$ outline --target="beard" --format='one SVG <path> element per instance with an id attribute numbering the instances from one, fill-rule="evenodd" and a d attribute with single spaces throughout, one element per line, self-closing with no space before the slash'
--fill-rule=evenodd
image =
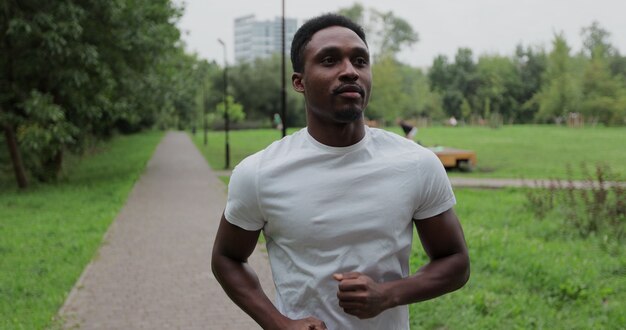
<path id="1" fill-rule="evenodd" d="M 334 116 L 336 120 L 341 122 L 348 123 L 354 122 L 362 118 L 363 114 L 363 109 L 357 108 L 351 108 L 347 109 L 344 109 L 334 112 Z"/>

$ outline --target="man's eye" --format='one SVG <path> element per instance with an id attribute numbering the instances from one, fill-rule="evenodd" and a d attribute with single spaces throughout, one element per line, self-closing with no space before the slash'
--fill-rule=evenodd
<path id="1" fill-rule="evenodd" d="M 334 64 L 335 62 L 334 58 L 330 57 L 326 57 L 322 59 L 321 63 L 325 65 L 327 65 Z"/>
<path id="2" fill-rule="evenodd" d="M 355 63 L 358 65 L 367 65 L 368 63 L 366 59 L 362 57 L 359 57 L 355 59 Z"/>

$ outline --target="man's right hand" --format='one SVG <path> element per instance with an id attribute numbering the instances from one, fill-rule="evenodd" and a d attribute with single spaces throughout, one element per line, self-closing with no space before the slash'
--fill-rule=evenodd
<path id="1" fill-rule="evenodd" d="M 318 330 L 327 329 L 324 322 L 314 317 L 309 317 L 297 320 L 293 320 L 289 323 L 285 329 L 292 330 Z"/>

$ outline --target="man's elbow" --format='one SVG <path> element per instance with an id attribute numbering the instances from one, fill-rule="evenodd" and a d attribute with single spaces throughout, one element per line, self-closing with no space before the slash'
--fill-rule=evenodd
<path id="1" fill-rule="evenodd" d="M 457 271 L 458 276 L 456 282 L 456 288 L 453 290 L 457 290 L 461 288 L 469 281 L 470 277 L 470 259 L 468 253 L 464 251 L 464 253 L 459 254 L 458 261 L 458 273 Z"/>
<path id="2" fill-rule="evenodd" d="M 223 261 L 224 256 L 218 253 L 214 250 L 212 253 L 211 257 L 211 261 L 210 263 L 212 272 L 216 278 L 218 280 L 222 277 L 219 275 L 223 273 L 224 265 L 224 259 Z"/>

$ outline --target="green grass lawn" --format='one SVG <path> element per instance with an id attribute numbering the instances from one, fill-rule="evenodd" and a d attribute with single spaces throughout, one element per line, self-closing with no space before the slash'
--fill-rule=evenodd
<path id="1" fill-rule="evenodd" d="M 567 179 L 566 166 L 571 164 L 576 179 L 583 179 L 580 169 L 580 164 L 585 161 L 590 165 L 601 162 L 606 163 L 622 180 L 626 180 L 626 152 L 623 144 L 626 139 L 626 129 L 622 127 L 612 128 L 589 128 L 573 129 L 564 127 L 546 126 L 519 125 L 506 126 L 496 129 L 484 127 L 429 127 L 420 129 L 416 139 L 426 146 L 440 145 L 473 150 L 477 153 L 478 163 L 477 168 L 471 173 L 450 172 L 450 176 L 497 178 L 521 178 L 528 179 L 551 178 Z M 279 130 L 243 130 L 230 132 L 231 167 L 235 166 L 241 159 L 265 147 L 274 141 L 281 138 Z M 203 146 L 203 134 L 199 131 L 194 137 L 195 143 L 207 158 L 213 169 L 220 170 L 225 168 L 224 132 L 209 132 L 207 146 Z M 401 129 L 391 128 L 393 132 L 399 133 Z"/>
<path id="2" fill-rule="evenodd" d="M 470 253 L 472 273 L 469 283 L 459 291 L 433 300 L 411 305 L 410 309 L 412 329 L 621 329 L 626 323 L 626 249 L 610 252 L 603 249 L 599 238 L 583 239 L 565 234 L 561 222 L 554 220 L 537 221 L 525 206 L 525 196 L 522 190 L 476 190 L 462 189 L 456 191 L 458 203 L 455 209 L 463 225 Z M 415 241 L 410 269 L 414 271 L 426 260 L 418 240 Z"/>
<path id="3" fill-rule="evenodd" d="M 50 325 L 58 310 L 85 267 L 94 255 L 107 229 L 123 205 L 133 185 L 143 171 L 157 144 L 164 135 L 160 132 L 151 132 L 128 136 L 116 137 L 81 159 L 70 159 L 66 177 L 55 184 L 44 184 L 36 185 L 21 193 L 11 186 L 4 186 L 0 191 L 0 329 L 42 329 Z"/>
<path id="4" fill-rule="evenodd" d="M 608 165 L 626 181 L 626 149 L 623 144 L 626 139 L 626 127 L 606 128 L 586 128 L 576 129 L 564 127 L 546 126 L 516 125 L 518 126 L 504 126 L 498 129 L 483 127 L 437 127 L 420 129 L 416 139 L 426 146 L 437 145 L 449 146 L 474 150 L 477 154 L 479 168 L 470 176 L 500 178 L 567 178 L 565 167 L 569 163 L 573 168 L 578 179 L 584 178 L 579 171 L 581 162 L 592 164 L 603 162 Z"/>

